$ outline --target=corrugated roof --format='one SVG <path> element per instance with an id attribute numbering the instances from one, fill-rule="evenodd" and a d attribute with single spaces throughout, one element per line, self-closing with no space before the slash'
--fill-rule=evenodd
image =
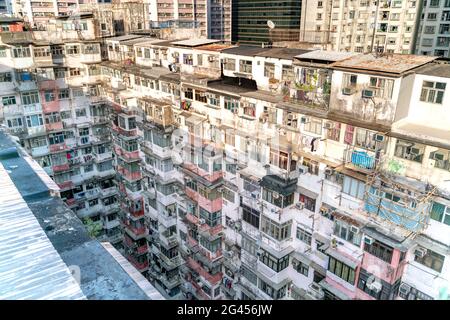
<path id="1" fill-rule="evenodd" d="M 209 39 L 186 39 L 188 40 L 184 40 L 172 42 L 173 45 L 184 46 L 191 47 L 195 47 L 203 45 L 210 44 L 214 43 L 221 42 L 221 40 Z"/>
<path id="2" fill-rule="evenodd" d="M 368 71 L 372 71 L 381 72 L 400 75 L 405 72 L 421 66 L 436 59 L 437 57 L 413 55 L 409 54 L 389 54 L 378 56 L 371 54 L 360 54 L 332 64 L 331 67 L 336 68 L 341 68 L 350 69 L 363 72 Z"/>
<path id="3" fill-rule="evenodd" d="M 0 163 L 0 210 L 0 299 L 12 299 L 16 300 L 27 299 L 86 299 L 80 287 L 72 276 L 70 271 L 55 249 L 12 181 L 2 164 Z"/>

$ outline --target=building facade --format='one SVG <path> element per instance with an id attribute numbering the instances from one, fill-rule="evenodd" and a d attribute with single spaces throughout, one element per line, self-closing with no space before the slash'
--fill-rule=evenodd
<path id="1" fill-rule="evenodd" d="M 232 41 L 247 45 L 252 45 L 261 46 L 261 44 L 268 44 L 272 42 L 287 41 L 299 41 L 299 34 L 303 1 L 278 0 L 272 1 L 248 0 L 246 1 L 234 1 L 232 4 Z M 274 22 L 274 28 L 269 28 L 268 21 Z"/>
<path id="2" fill-rule="evenodd" d="M 68 31 L 56 35 L 62 44 L 49 43 L 51 32 L 2 33 L 1 78 L 2 117 L 7 130 L 19 136 L 23 144 L 61 188 L 61 197 L 83 218 L 89 217 L 88 226 L 99 225 L 98 237 L 108 237 L 124 255 L 168 299 L 448 299 L 450 257 L 450 192 L 448 87 L 450 80 L 450 64 L 435 57 L 395 54 L 367 54 L 311 50 L 238 46 L 211 39 L 166 40 L 131 34 L 98 40 L 91 15 L 84 15 L 77 23 L 86 23 L 86 32 Z M 69 23 L 68 19 L 58 19 L 59 24 Z M 106 51 L 102 60 L 101 47 Z"/>
<path id="3" fill-rule="evenodd" d="M 309 0 L 303 12 L 300 36 L 300 42 L 310 46 L 329 50 L 365 53 L 370 52 L 402 53 L 406 54 L 415 52 L 417 36 L 423 1 L 394 1 L 368 1 L 327 0 L 323 1 Z"/>
<path id="4" fill-rule="evenodd" d="M 419 25 L 415 51 L 417 54 L 449 57 L 450 35 L 449 26 L 450 28 L 450 1 L 440 0 L 442 1 L 424 1 Z"/>

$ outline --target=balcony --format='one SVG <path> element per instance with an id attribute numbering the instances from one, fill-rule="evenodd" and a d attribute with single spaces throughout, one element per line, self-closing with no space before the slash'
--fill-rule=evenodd
<path id="1" fill-rule="evenodd" d="M 41 90 L 56 90 L 57 88 L 57 84 L 56 80 L 52 79 L 44 79 L 42 80 L 38 80 L 38 88 Z"/>
<path id="2" fill-rule="evenodd" d="M 71 189 L 75 186 L 74 185 L 72 181 L 64 181 L 66 182 L 58 183 L 57 184 L 61 190 L 62 191 L 66 190 Z"/>
<path id="3" fill-rule="evenodd" d="M 54 144 L 49 146 L 49 149 L 51 153 L 59 152 L 68 150 L 69 149 L 65 143 L 61 143 L 59 144 Z"/>
<path id="4" fill-rule="evenodd" d="M 211 173 L 208 172 L 191 163 L 183 163 L 183 168 L 197 175 L 202 178 L 206 179 L 208 182 L 213 183 L 223 178 L 223 171 L 218 171 Z"/>
<path id="5" fill-rule="evenodd" d="M 145 227 L 144 226 L 138 227 L 134 227 L 126 223 L 124 223 L 125 227 L 124 229 L 128 236 L 129 235 L 133 240 L 137 240 L 142 238 L 145 237 L 146 231 L 147 231 Z"/>
<path id="6" fill-rule="evenodd" d="M 187 261 L 187 265 L 193 270 L 206 280 L 208 282 L 212 285 L 216 284 L 222 280 L 222 274 L 221 272 L 217 273 L 214 275 L 212 275 L 205 270 L 200 264 L 190 257 L 188 257 Z"/>
<path id="7" fill-rule="evenodd" d="M 177 235 L 175 234 L 170 234 L 167 230 L 163 232 L 162 231 L 160 238 L 160 242 L 166 246 L 166 248 L 170 248 L 174 247 L 178 245 Z"/>
<path id="8" fill-rule="evenodd" d="M 67 171 L 71 168 L 70 167 L 69 163 L 64 163 L 66 164 L 56 165 L 52 166 L 52 171 L 55 173 Z"/>
<path id="9" fill-rule="evenodd" d="M 63 124 L 60 120 L 60 122 L 48 123 L 45 124 L 45 127 L 48 132 L 53 131 L 59 131 L 63 129 Z"/>
<path id="10" fill-rule="evenodd" d="M 298 104 L 305 107 L 316 109 L 320 109 L 324 110 L 328 109 L 330 98 L 330 93 L 323 93 L 322 89 L 309 90 L 296 88 L 292 90 L 291 89 L 291 93 L 289 97 L 285 97 L 285 101 L 295 104 Z"/>
<path id="11" fill-rule="evenodd" d="M 137 259 L 133 257 L 128 255 L 127 258 L 127 259 L 138 271 L 142 272 L 146 270 L 147 270 L 149 265 L 148 260 L 146 260 L 142 262 L 137 261 Z"/>
<path id="12" fill-rule="evenodd" d="M 49 146 L 45 145 L 46 146 L 36 147 L 31 149 L 31 153 L 32 157 L 38 157 L 43 156 L 49 153 Z"/>
<path id="13" fill-rule="evenodd" d="M 58 100 L 54 100 L 56 101 L 44 102 L 42 102 L 42 109 L 44 113 L 60 112 L 60 105 Z"/>
<path id="14" fill-rule="evenodd" d="M 124 129 L 119 127 L 114 124 L 112 124 L 112 130 L 118 134 L 129 137 L 136 136 L 137 134 L 137 129 L 127 130 Z"/>
<path id="15" fill-rule="evenodd" d="M 121 206 L 122 210 L 123 210 L 128 213 L 130 213 L 131 216 L 135 218 L 139 218 L 144 216 L 144 208 L 143 208 L 139 210 L 135 210 L 131 208 L 127 207 L 126 206 L 126 205 L 122 203 Z"/>
<path id="16" fill-rule="evenodd" d="M 129 161 L 133 161 L 140 160 L 139 151 L 140 150 L 138 150 L 131 152 L 126 151 L 119 147 L 115 146 L 114 147 L 114 151 L 116 154 L 118 156 L 124 159 Z"/>
<path id="17" fill-rule="evenodd" d="M 190 213 L 187 213 L 185 217 L 188 222 L 190 222 L 190 223 L 195 225 L 199 224 L 199 218 Z"/>
<path id="18" fill-rule="evenodd" d="M 207 258 L 209 262 L 214 262 L 220 260 L 223 256 L 221 248 L 214 252 L 209 252 L 211 251 L 201 248 L 199 248 L 199 253 L 200 253 L 205 257 Z"/>
<path id="19" fill-rule="evenodd" d="M 215 212 L 221 210 L 222 208 L 223 201 L 221 197 L 218 198 L 213 200 L 208 200 L 210 199 L 205 198 L 199 194 L 198 197 L 198 205 L 209 212 Z"/>
<path id="20" fill-rule="evenodd" d="M 365 173 L 369 173 L 374 171 L 377 167 L 380 159 L 376 159 L 374 152 L 368 151 L 357 150 L 356 148 L 352 148 L 344 151 L 344 156 L 345 166 L 351 169 Z"/>
<path id="21" fill-rule="evenodd" d="M 128 180 L 132 181 L 133 180 L 138 180 L 142 178 L 142 175 L 140 171 L 134 172 L 130 171 L 119 165 L 117 167 L 117 172 L 127 179 Z"/>
<path id="22" fill-rule="evenodd" d="M 200 233 L 208 235 L 210 237 L 220 237 L 223 230 L 223 226 L 220 224 L 217 225 L 213 227 L 209 226 L 207 223 L 203 223 L 205 224 L 200 225 L 199 230 Z"/>
<path id="23" fill-rule="evenodd" d="M 160 253 L 159 251 L 158 256 L 161 260 L 161 261 L 164 265 L 165 268 L 169 270 L 172 270 L 180 266 L 182 262 L 182 261 L 179 255 L 176 256 L 171 258 L 168 257 L 161 252 Z"/>

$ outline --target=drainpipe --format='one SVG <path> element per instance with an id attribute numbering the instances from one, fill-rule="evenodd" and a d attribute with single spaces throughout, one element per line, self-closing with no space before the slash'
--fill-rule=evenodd
<path id="1" fill-rule="evenodd" d="M 372 36 L 371 47 L 370 52 L 374 53 L 373 52 L 373 50 L 375 38 L 377 24 L 379 11 L 379 0 L 376 0 L 376 7 L 375 18 L 373 31 Z"/>

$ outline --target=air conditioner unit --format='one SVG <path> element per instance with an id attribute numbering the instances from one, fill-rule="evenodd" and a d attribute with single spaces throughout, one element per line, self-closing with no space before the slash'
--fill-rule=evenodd
<path id="1" fill-rule="evenodd" d="M 369 245 L 373 244 L 374 241 L 373 238 L 372 238 L 368 236 L 364 236 L 364 243 Z"/>
<path id="2" fill-rule="evenodd" d="M 276 199 L 277 199 L 281 196 L 277 193 L 275 191 L 273 194 L 273 198 Z"/>
<path id="3" fill-rule="evenodd" d="M 369 289 L 373 291 L 379 292 L 382 288 L 382 286 L 381 282 L 377 281 L 373 281 L 372 283 L 368 283 L 367 282 L 366 287 Z"/>
<path id="4" fill-rule="evenodd" d="M 206 220 L 201 218 L 200 220 L 199 218 L 199 223 L 201 224 L 205 224 L 206 222 Z"/>
<path id="5" fill-rule="evenodd" d="M 353 92 L 352 88 L 348 87 L 346 87 L 342 89 L 342 94 L 345 95 L 351 95 Z"/>
<path id="6" fill-rule="evenodd" d="M 215 57 L 213 56 L 209 56 L 208 59 L 209 62 L 214 62 L 215 61 Z"/>
<path id="7" fill-rule="evenodd" d="M 423 258 L 427 253 L 427 249 L 422 247 L 419 247 L 415 249 L 414 254 L 416 256 L 420 258 Z"/>
<path id="8" fill-rule="evenodd" d="M 362 97 L 365 98 L 373 98 L 374 96 L 374 91 L 372 90 L 366 89 L 362 91 Z"/>
<path id="9" fill-rule="evenodd" d="M 301 119 L 300 119 L 302 124 L 305 124 L 309 122 L 309 118 L 307 117 L 301 117 Z"/>
<path id="10" fill-rule="evenodd" d="M 255 199 L 257 199 L 259 195 L 260 194 L 256 191 L 254 191 L 251 193 L 251 197 Z"/>
<path id="11" fill-rule="evenodd" d="M 350 231 L 354 233 L 358 233 L 359 232 L 359 228 L 355 226 L 350 226 Z"/>
<path id="12" fill-rule="evenodd" d="M 442 161 L 444 160 L 444 154 L 438 153 L 434 153 L 433 155 L 432 153 L 432 158 L 433 160 Z"/>
<path id="13" fill-rule="evenodd" d="M 327 129 L 331 129 L 335 126 L 332 125 L 334 124 L 330 122 L 326 122 L 325 125 L 325 127 L 323 128 Z"/>
<path id="14" fill-rule="evenodd" d="M 257 255 L 258 257 L 262 255 L 264 252 L 262 249 L 260 249 L 257 251 Z"/>
<path id="15" fill-rule="evenodd" d="M 324 293 L 322 289 L 318 284 L 313 282 L 309 286 L 309 290 L 308 290 L 314 297 L 318 299 L 322 299 L 324 297 Z"/>
<path id="16" fill-rule="evenodd" d="M 374 140 L 378 142 L 383 142 L 385 138 L 385 136 L 381 134 L 375 134 L 374 136 Z"/>
<path id="17" fill-rule="evenodd" d="M 296 268 L 298 264 L 298 261 L 294 259 L 293 258 L 292 263 L 293 268 Z"/>
<path id="18" fill-rule="evenodd" d="M 296 208 L 299 210 L 303 210 L 304 208 L 304 203 L 303 202 L 300 202 L 296 203 Z"/>
<path id="19" fill-rule="evenodd" d="M 325 175 L 329 176 L 333 174 L 334 172 L 335 171 L 331 168 L 325 168 Z"/>
<path id="20" fill-rule="evenodd" d="M 409 284 L 403 283 L 399 286 L 399 293 L 403 295 L 408 295 L 411 290 L 411 286 L 407 285 Z"/>
<path id="21" fill-rule="evenodd" d="M 308 167 L 306 166 L 300 165 L 298 169 L 300 174 L 304 174 L 308 172 Z"/>

